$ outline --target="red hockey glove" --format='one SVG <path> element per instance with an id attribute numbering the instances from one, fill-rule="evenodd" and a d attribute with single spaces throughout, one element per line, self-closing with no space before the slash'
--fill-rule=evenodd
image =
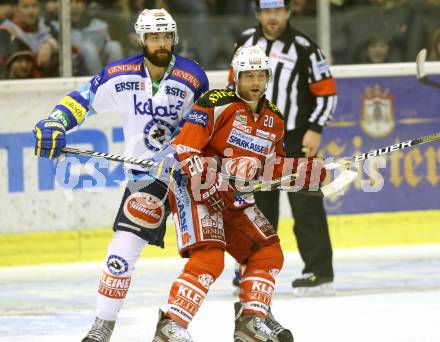
<path id="1" fill-rule="evenodd" d="M 210 214 L 221 211 L 230 205 L 232 205 L 234 201 L 233 200 L 232 189 L 227 181 L 222 180 L 220 173 L 211 172 L 208 176 L 204 184 L 212 184 L 212 186 L 205 188 L 199 190 L 200 192 L 201 201 L 206 205 Z"/>
<path id="2" fill-rule="evenodd" d="M 320 185 L 326 177 L 326 170 L 324 166 L 323 158 L 313 158 L 299 158 L 296 170 L 297 176 L 295 180 L 292 185 L 303 189 L 304 190 L 318 190 Z"/>

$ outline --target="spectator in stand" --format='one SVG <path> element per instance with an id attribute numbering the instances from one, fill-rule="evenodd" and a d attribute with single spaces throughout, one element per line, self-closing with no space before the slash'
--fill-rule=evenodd
<path id="1" fill-rule="evenodd" d="M 434 61 L 440 61 L 440 28 L 438 28 L 434 33 L 432 38 L 432 42 L 431 45 L 429 49 L 429 54 L 428 56 L 429 60 Z"/>
<path id="2" fill-rule="evenodd" d="M 370 0 L 363 1 L 361 5 L 352 8 L 346 12 L 346 26 L 344 30 L 347 36 L 347 46 L 345 54 L 344 62 L 349 64 L 358 62 L 362 54 L 361 51 L 368 46 L 373 36 L 375 41 L 378 36 L 382 40 L 387 42 L 389 46 L 389 62 L 395 62 L 402 61 L 407 48 L 408 38 L 408 25 L 410 18 L 411 11 L 410 4 L 403 0 Z M 386 49 L 385 44 L 381 43 L 374 46 L 373 50 Z"/>
<path id="3" fill-rule="evenodd" d="M 35 65 L 34 56 L 30 48 L 24 43 L 19 39 L 14 39 L 12 43 L 12 53 L 7 61 L 7 79 L 26 79 L 35 77 L 36 70 Z"/>
<path id="4" fill-rule="evenodd" d="M 370 39 L 360 50 L 357 58 L 356 63 L 363 64 L 369 64 L 386 63 L 400 60 L 397 56 L 393 55 L 393 48 L 389 41 L 382 37 L 376 37 Z"/>
<path id="5" fill-rule="evenodd" d="M 45 23 L 43 17 L 40 17 L 40 2 L 37 0 L 14 0 L 14 13 L 11 19 L 7 19 L 2 23 L 1 27 L 6 29 L 14 36 L 21 40 L 30 47 L 33 54 L 34 54 L 37 66 L 42 77 L 57 76 L 58 70 L 57 58 L 58 52 L 58 47 L 57 43 L 50 33 L 49 29 Z"/>
<path id="6" fill-rule="evenodd" d="M 111 40 L 108 28 L 108 24 L 105 21 L 92 17 L 88 11 L 86 0 L 71 0 L 71 19 L 72 25 L 71 34 L 71 38 L 74 51 L 78 52 L 85 64 L 86 74 L 98 74 L 104 65 L 116 60 L 123 59 L 123 54 L 121 45 L 119 42 Z M 50 25 L 59 33 L 59 21 L 53 21 Z"/>
<path id="7" fill-rule="evenodd" d="M 429 49 L 432 44 L 432 39 L 439 28 L 440 6 L 440 0 L 421 0 L 421 2 L 418 6 L 414 6 L 414 10 L 412 12 L 411 23 L 407 45 L 407 60 L 414 60 L 418 52 L 423 48 Z"/>
<path id="8" fill-rule="evenodd" d="M 53 21 L 56 21 L 58 18 L 58 8 L 59 8 L 58 4 L 58 0 L 46 0 L 45 5 L 45 20 L 47 25 L 51 25 L 49 24 Z"/>
<path id="9" fill-rule="evenodd" d="M 169 9 L 178 15 L 185 16 L 189 20 L 184 24 L 180 24 L 179 27 L 189 26 L 191 41 L 190 49 L 195 52 L 195 59 L 205 70 L 214 68 L 215 66 L 214 61 L 217 49 L 213 42 L 213 36 L 211 29 L 212 25 L 210 21 L 209 9 L 215 5 L 215 0 L 167 0 L 166 2 Z"/>
<path id="10" fill-rule="evenodd" d="M 315 16 L 316 14 L 316 1 L 314 0 L 293 0 L 291 6 L 292 16 Z"/>
<path id="11" fill-rule="evenodd" d="M 12 46 L 12 36 L 10 32 L 4 29 L 0 29 L 0 80 L 6 78 L 7 74 L 6 64 L 7 60 L 11 54 Z"/>
<path id="12" fill-rule="evenodd" d="M 10 32 L 4 29 L 0 29 L 0 80 L 6 78 L 6 62 L 11 52 L 11 48 L 12 36 Z M 13 11 L 13 0 L 0 0 L 0 25 L 7 19 L 11 18 Z"/>
<path id="13" fill-rule="evenodd" d="M 0 24 L 5 20 L 10 18 L 13 12 L 13 0 L 0 0 Z"/>

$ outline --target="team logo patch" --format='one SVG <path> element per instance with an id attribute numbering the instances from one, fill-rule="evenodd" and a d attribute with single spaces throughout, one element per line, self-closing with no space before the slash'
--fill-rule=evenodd
<path id="1" fill-rule="evenodd" d="M 171 135 L 175 128 L 169 123 L 160 119 L 156 118 L 148 122 L 144 129 L 144 140 L 145 144 L 149 150 L 155 151 L 159 151 L 162 147 L 169 139 Z"/>
<path id="2" fill-rule="evenodd" d="M 202 274 L 198 276 L 198 278 L 199 282 L 207 289 L 214 283 L 214 279 L 211 275 L 207 274 Z"/>
<path id="3" fill-rule="evenodd" d="M 115 255 L 110 255 L 107 260 L 107 267 L 110 272 L 114 275 L 120 275 L 126 273 L 128 270 L 128 262 L 123 258 L 119 256 Z"/>
<path id="4" fill-rule="evenodd" d="M 228 143 L 232 145 L 255 153 L 261 155 L 267 155 L 271 149 L 272 145 L 271 141 L 250 135 L 233 128 L 227 140 Z"/>
<path id="5" fill-rule="evenodd" d="M 185 118 L 185 120 L 191 123 L 202 126 L 202 127 L 206 127 L 208 123 L 209 119 L 209 118 L 208 114 L 202 111 L 196 110 L 194 110 L 188 114 Z"/>
<path id="6" fill-rule="evenodd" d="M 229 175 L 235 176 L 246 179 L 252 179 L 256 176 L 259 169 L 259 165 L 260 163 L 258 159 L 250 157 L 239 157 L 228 160 L 225 165 L 226 171 Z"/>
<path id="7" fill-rule="evenodd" d="M 165 212 L 163 202 L 161 202 L 159 198 L 151 194 L 139 192 L 137 192 L 130 195 L 126 200 L 124 204 L 123 211 L 126 217 L 131 221 L 141 227 L 147 229 L 155 229 L 159 227 L 164 217 Z"/>

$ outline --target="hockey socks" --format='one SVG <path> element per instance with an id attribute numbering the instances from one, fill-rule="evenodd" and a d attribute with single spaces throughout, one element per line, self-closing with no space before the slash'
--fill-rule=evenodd
<path id="1" fill-rule="evenodd" d="M 180 325 L 186 328 L 196 314 L 208 292 L 209 288 L 223 271 L 224 265 L 224 252 L 221 248 L 215 247 L 203 247 L 190 252 L 190 258 L 186 264 L 183 271 L 176 280 L 172 284 L 168 301 L 168 309 L 166 315 L 171 318 Z"/>
<path id="2" fill-rule="evenodd" d="M 242 304 L 243 314 L 248 315 L 254 314 L 264 320 L 272 300 L 272 297 L 275 285 L 275 278 L 278 274 L 283 264 L 283 255 L 278 242 L 270 245 L 262 247 L 249 258 L 246 268 L 240 283 L 240 300 Z"/>

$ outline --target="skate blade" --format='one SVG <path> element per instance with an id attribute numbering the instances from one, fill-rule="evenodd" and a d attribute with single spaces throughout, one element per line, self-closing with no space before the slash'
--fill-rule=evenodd
<path id="1" fill-rule="evenodd" d="M 264 338 L 257 336 L 253 337 L 247 336 L 243 337 L 236 335 L 234 335 L 234 342 L 247 342 L 260 341 L 265 342 L 265 341 L 270 342 L 273 340 L 271 339 L 269 340 L 263 337 Z"/>
<path id="2" fill-rule="evenodd" d="M 335 294 L 335 290 L 333 286 L 333 283 L 327 283 L 312 287 L 293 288 L 293 292 L 294 296 L 299 297 L 315 297 L 334 296 Z"/>

